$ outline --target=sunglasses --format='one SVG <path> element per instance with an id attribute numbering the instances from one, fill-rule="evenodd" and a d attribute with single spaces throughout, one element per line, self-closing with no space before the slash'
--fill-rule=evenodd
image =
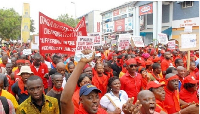
<path id="1" fill-rule="evenodd" d="M 128 66 L 131 68 L 136 67 L 138 66 L 136 64 L 132 64 Z"/>

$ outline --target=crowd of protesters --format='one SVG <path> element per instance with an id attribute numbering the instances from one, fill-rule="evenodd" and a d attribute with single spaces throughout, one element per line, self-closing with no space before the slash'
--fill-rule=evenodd
<path id="1" fill-rule="evenodd" d="M 142 48 L 132 47 L 131 46 L 126 50 L 118 51 L 115 46 L 111 46 L 111 48 L 107 45 L 96 47 L 95 51 L 87 50 L 83 50 L 82 53 L 86 55 L 93 52 L 93 56 L 89 58 L 81 58 L 80 61 L 76 61 L 74 55 L 70 55 L 58 53 L 54 53 L 40 54 L 38 50 L 34 50 L 31 55 L 22 54 L 24 49 L 30 49 L 29 44 L 21 43 L 8 43 L 1 47 L 0 70 L 0 114 L 83 114 L 160 114 L 199 114 L 199 50 L 194 50 L 190 51 L 190 61 L 187 57 L 187 51 L 180 51 L 177 46 L 176 49 L 170 49 L 164 45 L 158 45 L 153 48 L 152 44 Z"/>

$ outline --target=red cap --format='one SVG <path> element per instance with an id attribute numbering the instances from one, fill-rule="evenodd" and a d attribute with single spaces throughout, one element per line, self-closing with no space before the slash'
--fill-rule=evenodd
<path id="1" fill-rule="evenodd" d="M 148 60 L 144 63 L 147 65 L 151 65 L 154 64 L 150 61 Z"/>
<path id="2" fill-rule="evenodd" d="M 126 65 L 135 64 L 137 64 L 135 59 L 133 58 L 129 59 L 128 59 L 126 63 Z"/>
<path id="3" fill-rule="evenodd" d="M 194 84 L 199 83 L 199 80 L 196 80 L 194 76 L 190 75 L 186 77 L 185 77 L 183 81 L 183 83 L 190 83 Z"/>
<path id="4" fill-rule="evenodd" d="M 13 50 L 12 53 L 17 53 L 17 51 L 15 50 Z"/>
<path id="5" fill-rule="evenodd" d="M 195 57 L 195 55 L 191 53 L 190 56 L 191 57 Z"/>
<path id="6" fill-rule="evenodd" d="M 147 90 L 151 88 L 157 88 L 165 85 L 166 84 L 162 84 L 157 81 L 150 81 L 147 85 Z"/>
<path id="7" fill-rule="evenodd" d="M 161 50 L 162 55 L 164 52 L 165 54 L 165 50 Z"/>
<path id="8" fill-rule="evenodd" d="M 156 62 L 160 61 L 160 58 L 156 56 L 153 60 L 153 62 Z"/>

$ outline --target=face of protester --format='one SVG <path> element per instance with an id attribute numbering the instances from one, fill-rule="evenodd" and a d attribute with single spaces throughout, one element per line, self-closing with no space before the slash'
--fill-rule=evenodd
<path id="1" fill-rule="evenodd" d="M 173 91 L 178 89 L 178 79 L 172 79 L 174 80 L 170 80 L 168 83 L 168 88 Z"/>
<path id="2" fill-rule="evenodd" d="M 178 52 L 177 51 L 173 51 L 173 56 L 177 57 L 178 56 Z"/>
<path id="3" fill-rule="evenodd" d="M 6 70 L 8 74 L 12 73 L 12 64 L 7 64 L 6 66 Z"/>
<path id="4" fill-rule="evenodd" d="M 62 75 L 55 75 L 53 80 L 54 86 L 58 89 L 60 89 L 62 87 L 63 79 Z"/>
<path id="5" fill-rule="evenodd" d="M 111 84 L 111 87 L 112 91 L 117 93 L 118 92 L 119 92 L 121 85 L 120 80 L 119 79 L 115 79 Z"/>
<path id="6" fill-rule="evenodd" d="M 5 66 L 8 62 L 8 58 L 6 59 L 5 57 L 3 60 L 2 58 L 2 62 Z"/>
<path id="7" fill-rule="evenodd" d="M 196 69 L 195 63 L 194 62 L 190 64 L 190 68 L 192 71 Z"/>
<path id="8" fill-rule="evenodd" d="M 93 73 L 92 75 L 92 69 L 93 68 L 89 67 L 85 69 L 84 72 L 85 73 L 89 74 L 92 78 Z"/>
<path id="9" fill-rule="evenodd" d="M 41 57 L 35 57 L 33 62 L 35 66 L 40 66 L 41 61 Z"/>
<path id="10" fill-rule="evenodd" d="M 140 100 L 140 102 L 142 105 L 141 110 L 143 111 L 141 112 L 146 112 L 146 114 L 153 114 L 156 107 L 156 102 L 154 94 L 152 92 L 144 95 L 143 96 Z"/>
<path id="11" fill-rule="evenodd" d="M 178 70 L 178 74 L 177 75 L 182 78 L 184 78 L 185 70 L 186 69 L 178 69 L 177 72 Z"/>
<path id="12" fill-rule="evenodd" d="M 161 73 L 161 66 L 158 66 L 157 70 L 156 68 L 156 73 L 159 74 Z"/>
<path id="13" fill-rule="evenodd" d="M 58 73 L 62 73 L 60 74 L 65 75 L 65 70 L 66 72 L 65 66 L 57 66 L 57 68 L 56 68 Z"/>
<path id="14" fill-rule="evenodd" d="M 96 114 L 98 110 L 98 106 L 100 98 L 99 100 L 99 97 L 98 92 L 94 91 L 91 92 L 91 93 L 85 96 L 83 94 L 80 98 L 80 103 L 82 103 L 83 107 L 86 111 L 87 112 L 90 114 Z"/>
<path id="15" fill-rule="evenodd" d="M 72 73 L 75 67 L 74 63 L 73 65 L 72 63 L 69 67 L 68 65 L 68 69 L 70 73 Z"/>
<path id="16" fill-rule="evenodd" d="M 145 70 L 144 69 L 141 73 L 143 78 L 145 78 L 147 75 L 147 71 Z"/>
<path id="17" fill-rule="evenodd" d="M 90 79 L 86 76 L 87 77 L 83 77 L 85 78 L 79 83 L 80 88 L 81 87 L 87 84 L 91 84 L 92 83 Z"/>
<path id="18" fill-rule="evenodd" d="M 179 60 L 177 65 L 180 66 L 184 66 L 184 63 L 182 59 Z"/>
<path id="19" fill-rule="evenodd" d="M 104 72 L 110 72 L 110 69 L 107 63 L 104 63 Z"/>
<path id="20" fill-rule="evenodd" d="M 72 56 L 69 58 L 71 59 L 69 60 L 73 62 L 74 60 L 74 56 Z"/>
<path id="21" fill-rule="evenodd" d="M 36 80 L 27 81 L 27 85 L 28 93 L 30 94 L 31 98 L 35 99 L 33 100 L 38 100 L 42 99 L 42 96 L 44 89 L 42 80 L 38 79 Z"/>
<path id="22" fill-rule="evenodd" d="M 13 58 L 12 57 L 11 62 L 14 68 L 15 67 L 17 66 L 16 61 L 18 59 L 14 58 Z"/>
<path id="23" fill-rule="evenodd" d="M 164 101 L 165 99 L 165 91 L 163 86 L 157 88 L 153 88 L 153 93 L 156 99 L 160 101 Z"/>
<path id="24" fill-rule="evenodd" d="M 193 84 L 194 86 L 190 88 L 187 89 L 188 91 L 193 92 L 197 91 L 197 84 Z"/>
<path id="25" fill-rule="evenodd" d="M 129 73 L 135 73 L 136 71 L 136 69 L 137 65 L 135 64 L 131 64 L 127 66 L 127 69 Z"/>
<path id="26" fill-rule="evenodd" d="M 96 67 L 96 70 L 98 74 L 102 74 L 104 71 L 104 66 L 102 64 L 98 64 Z"/>
<path id="27" fill-rule="evenodd" d="M 27 80 L 31 75 L 32 74 L 26 73 L 21 73 L 22 80 L 25 84 L 27 81 Z"/>
<path id="28" fill-rule="evenodd" d="M 117 56 L 114 56 L 113 59 L 113 60 L 116 64 L 117 60 Z"/>
<path id="29" fill-rule="evenodd" d="M 16 53 L 13 54 L 15 58 L 18 58 L 18 54 Z"/>
<path id="30" fill-rule="evenodd" d="M 23 65 L 24 67 L 25 63 L 23 63 L 19 62 L 18 64 L 17 62 L 17 65 L 19 69 L 20 70 Z"/>
<path id="31" fill-rule="evenodd" d="M 171 60 L 171 53 L 169 52 L 165 52 L 165 58 L 169 60 L 170 58 Z"/>

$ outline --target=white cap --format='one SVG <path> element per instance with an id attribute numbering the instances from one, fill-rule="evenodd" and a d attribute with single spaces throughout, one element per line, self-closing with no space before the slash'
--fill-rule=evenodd
<path id="1" fill-rule="evenodd" d="M 33 72 L 31 70 L 30 66 L 22 66 L 19 73 L 16 75 L 21 75 L 23 73 L 27 73 L 32 74 Z"/>

